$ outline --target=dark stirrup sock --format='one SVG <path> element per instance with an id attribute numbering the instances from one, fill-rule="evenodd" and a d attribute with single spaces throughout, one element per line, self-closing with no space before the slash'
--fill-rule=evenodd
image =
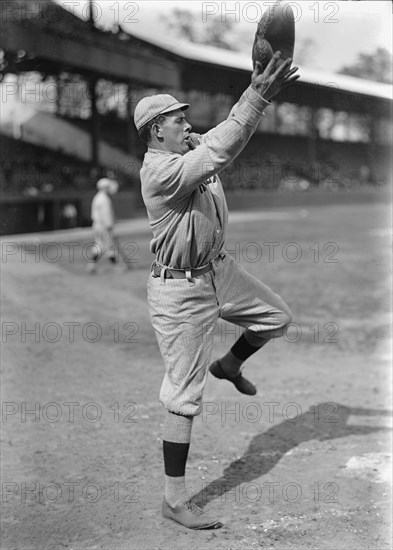
<path id="1" fill-rule="evenodd" d="M 165 500 L 170 506 L 174 507 L 181 503 L 187 502 L 189 498 L 186 488 L 185 479 L 185 474 L 186 464 L 190 443 L 178 443 L 168 442 L 164 440 L 163 443 L 163 449 L 165 472 Z"/>
<path id="2" fill-rule="evenodd" d="M 247 359 L 262 347 L 262 346 L 257 347 L 250 344 L 245 337 L 244 332 L 235 343 L 230 350 L 235 357 L 243 362 Z"/>
<path id="3" fill-rule="evenodd" d="M 189 449 L 190 443 L 176 443 L 170 442 L 163 440 L 163 449 L 165 472 L 165 476 L 176 477 L 180 477 L 185 476 L 186 461 L 188 456 Z"/>
<path id="4" fill-rule="evenodd" d="M 165 473 L 165 499 L 170 506 L 175 506 L 180 503 L 185 502 L 189 499 L 186 489 L 185 482 L 185 473 L 186 465 L 190 443 L 193 417 L 175 414 L 168 411 L 164 427 L 163 442 L 163 449 Z"/>
<path id="5" fill-rule="evenodd" d="M 243 333 L 228 352 L 227 354 L 220 359 L 220 363 L 223 369 L 227 375 L 231 376 L 235 376 L 240 372 L 240 368 L 244 361 L 252 355 L 261 348 L 264 344 L 257 347 L 250 344 Z M 265 344 L 269 341 L 267 338 Z"/>

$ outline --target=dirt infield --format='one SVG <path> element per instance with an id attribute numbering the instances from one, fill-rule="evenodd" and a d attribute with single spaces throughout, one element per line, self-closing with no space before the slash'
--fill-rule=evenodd
<path id="1" fill-rule="evenodd" d="M 36 244 L 2 240 L 2 549 L 214 549 L 387 549 L 391 547 L 391 435 L 390 344 L 391 264 L 388 204 L 379 204 L 275 209 L 268 212 L 232 215 L 227 243 L 228 250 L 245 268 L 271 286 L 287 300 L 294 314 L 294 322 L 282 339 L 272 342 L 249 360 L 246 372 L 259 388 L 257 397 L 240 396 L 228 383 L 208 378 L 202 415 L 195 422 L 187 474 L 188 484 L 197 501 L 226 524 L 222 530 L 193 532 L 160 517 L 164 477 L 161 453 L 162 406 L 157 401 L 163 368 L 147 312 L 145 283 L 152 258 L 148 248 L 150 236 L 143 221 L 129 226 L 129 236 L 122 230 L 120 240 L 133 266 L 130 272 L 103 261 L 94 277 L 85 272 L 90 238 L 85 231 L 67 241 Z M 214 338 L 213 359 L 228 349 L 240 333 L 231 324 L 219 323 Z"/>

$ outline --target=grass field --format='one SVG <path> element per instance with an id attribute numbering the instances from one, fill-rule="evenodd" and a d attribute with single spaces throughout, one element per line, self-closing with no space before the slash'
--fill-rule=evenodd
<path id="1" fill-rule="evenodd" d="M 66 549 L 234 549 L 266 548 L 283 549 L 390 549 L 391 379 L 390 371 L 391 303 L 391 239 L 389 206 L 382 203 L 285 208 L 249 213 L 233 213 L 226 247 L 244 267 L 284 297 L 294 313 L 294 322 L 282 339 L 272 342 L 248 361 L 247 374 L 260 388 L 257 397 L 249 398 L 236 393 L 230 384 L 208 378 L 202 415 L 195 422 L 187 475 L 190 490 L 201 504 L 224 520 L 224 529 L 193 533 L 160 517 L 163 476 L 160 441 L 163 413 L 158 397 L 163 369 L 147 310 L 145 285 L 152 257 L 149 251 L 150 234 L 137 222 L 119 239 L 134 262 L 131 272 L 102 261 L 97 276 L 87 275 L 83 251 L 91 236 L 71 248 L 63 243 L 55 247 L 32 245 L 28 254 L 20 237 L 18 249 L 10 237 L 2 239 L 2 346 L 3 548 Z M 233 326 L 220 322 L 214 339 L 213 359 L 228 349 L 239 335 Z"/>

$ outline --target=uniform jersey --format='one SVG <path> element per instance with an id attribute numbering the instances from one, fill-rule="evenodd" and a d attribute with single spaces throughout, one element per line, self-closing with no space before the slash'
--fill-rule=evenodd
<path id="1" fill-rule="evenodd" d="M 265 100 L 250 86 L 244 93 L 225 121 L 204 135 L 201 145 L 183 155 L 149 148 L 145 155 L 141 173 L 142 194 L 153 235 L 151 249 L 160 264 L 178 269 L 197 268 L 206 264 L 219 253 L 224 244 L 227 224 L 228 214 L 223 188 L 217 174 L 227 166 L 243 149 L 256 129 L 262 114 L 269 102 Z"/>

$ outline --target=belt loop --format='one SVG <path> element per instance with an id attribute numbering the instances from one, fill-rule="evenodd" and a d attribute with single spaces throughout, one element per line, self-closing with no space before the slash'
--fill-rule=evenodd
<path id="1" fill-rule="evenodd" d="M 185 273 L 187 280 L 190 284 L 190 286 L 194 286 L 195 284 L 194 280 L 191 273 L 191 269 L 187 269 L 186 268 Z"/>
<path id="2" fill-rule="evenodd" d="M 165 275 L 167 268 L 167 266 L 163 266 L 161 270 L 160 277 L 160 283 L 161 285 L 165 285 Z"/>

